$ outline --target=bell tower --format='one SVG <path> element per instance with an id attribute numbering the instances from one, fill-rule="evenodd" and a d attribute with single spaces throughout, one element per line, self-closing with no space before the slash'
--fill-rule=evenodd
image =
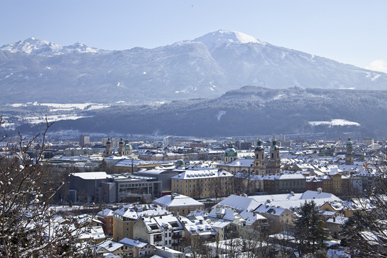
<path id="1" fill-rule="evenodd" d="M 280 166 L 281 164 L 279 152 L 279 148 L 277 145 L 277 141 L 273 136 L 272 144 L 270 148 L 270 156 L 267 163 L 266 169 L 268 174 L 271 175 L 275 175 L 280 173 Z"/>
<path id="2" fill-rule="evenodd" d="M 256 148 L 255 149 L 255 158 L 254 162 L 255 172 L 256 175 L 264 175 L 265 173 L 265 156 L 264 149 L 262 145 L 262 140 L 260 139 L 258 139 Z"/>

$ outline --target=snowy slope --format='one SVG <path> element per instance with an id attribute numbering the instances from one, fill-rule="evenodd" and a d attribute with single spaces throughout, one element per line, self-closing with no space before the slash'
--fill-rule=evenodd
<path id="1" fill-rule="evenodd" d="M 68 46 L 62 46 L 47 41 L 31 38 L 0 47 L 0 84 L 3 96 L 0 100 L 0 104 L 9 103 L 42 102 L 71 103 L 94 102 L 114 102 L 121 101 L 133 103 L 209 97 L 217 97 L 226 92 L 247 85 L 261 86 L 273 89 L 281 89 L 296 86 L 303 88 L 387 90 L 387 74 L 364 69 L 294 50 L 275 46 L 239 32 L 219 30 L 205 35 L 196 39 L 184 41 L 152 49 L 138 48 L 119 51 L 110 51 L 95 49 L 79 43 Z"/>

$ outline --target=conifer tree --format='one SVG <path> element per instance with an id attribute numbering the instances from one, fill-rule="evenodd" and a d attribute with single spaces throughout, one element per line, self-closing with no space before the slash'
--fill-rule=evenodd
<path id="1" fill-rule="evenodd" d="M 324 219 L 320 214 L 315 202 L 314 201 L 308 202 L 306 201 L 300 208 L 298 213 L 299 217 L 295 220 L 295 237 L 298 242 L 298 250 L 301 256 L 302 255 L 310 253 L 314 254 L 318 251 L 325 250 L 326 247 L 323 241 L 327 239 L 328 235 L 326 228 L 324 227 L 325 223 Z"/>

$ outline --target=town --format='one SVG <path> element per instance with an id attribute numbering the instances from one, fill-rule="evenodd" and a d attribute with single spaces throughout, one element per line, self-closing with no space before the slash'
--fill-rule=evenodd
<path id="1" fill-rule="evenodd" d="M 382 188 L 383 176 L 386 172 L 386 141 L 378 141 L 368 138 L 354 140 L 342 137 L 326 140 L 287 139 L 284 135 L 244 140 L 229 138 L 213 140 L 167 136 L 161 141 L 144 141 L 109 137 L 92 141 L 90 136 L 81 135 L 78 141 L 46 141 L 43 147 L 33 140 L 25 151 L 33 160 L 36 150 L 41 150 L 40 168 L 50 174 L 46 182 L 61 186 L 52 199 L 49 209 L 55 211 L 52 224 L 58 228 L 73 225 L 74 249 L 101 257 L 220 257 L 295 257 L 308 251 L 300 248 L 300 236 L 297 230 L 302 208 L 312 203 L 321 218 L 326 235 L 323 239 L 323 249 L 319 244 L 313 252 L 323 250 L 330 257 L 350 257 L 356 252 L 348 242 L 349 237 L 343 233 L 346 224 L 354 214 L 377 211 L 377 202 L 369 198 L 378 187 Z M 1 156 L 4 159 L 23 151 L 17 144 L 3 141 Z M 378 236 L 371 229 L 363 235 L 364 241 L 372 241 L 376 252 L 386 252 L 382 243 L 378 243 Z"/>

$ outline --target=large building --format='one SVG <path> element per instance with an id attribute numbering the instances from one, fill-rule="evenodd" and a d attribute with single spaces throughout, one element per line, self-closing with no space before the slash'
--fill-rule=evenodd
<path id="1" fill-rule="evenodd" d="M 234 175 L 240 172 L 252 174 L 265 176 L 266 175 L 279 175 L 281 171 L 281 161 L 280 157 L 279 148 L 277 145 L 277 141 L 273 138 L 270 148 L 270 152 L 266 156 L 265 149 L 262 145 L 262 141 L 260 139 L 257 141 L 257 145 L 254 152 L 254 159 L 237 159 L 237 153 L 233 147 L 232 149 L 232 145 L 225 151 L 224 164 L 218 165 L 218 168 L 225 170 L 234 174 Z"/>
<path id="2" fill-rule="evenodd" d="M 172 193 L 177 193 L 192 197 L 193 198 L 211 198 L 224 196 L 228 196 L 233 192 L 234 188 L 234 176 L 230 173 L 226 171 L 222 171 L 217 169 L 208 169 L 206 170 L 187 170 L 173 177 L 172 178 L 171 185 Z"/>
<path id="3" fill-rule="evenodd" d="M 280 172 L 280 168 L 281 162 L 279 152 L 279 148 L 277 145 L 277 141 L 273 138 L 272 144 L 270 148 L 270 152 L 268 157 L 265 156 L 264 148 L 262 146 L 262 141 L 259 139 L 257 143 L 257 147 L 255 149 L 255 158 L 254 162 L 255 174 L 258 175 L 278 175 Z"/>
<path id="4" fill-rule="evenodd" d="M 104 202 L 108 203 L 121 202 L 128 200 L 130 198 L 154 197 L 160 197 L 162 192 L 162 183 L 154 177 L 136 176 L 129 174 L 108 174 L 105 172 L 86 172 L 82 173 L 72 173 L 70 176 L 70 186 L 69 184 L 70 200 L 74 203 L 89 203 L 93 202 L 97 203 Z"/>
<path id="5" fill-rule="evenodd" d="M 85 147 L 90 145 L 91 141 L 90 143 L 90 136 L 81 135 L 79 139 L 79 144 L 81 147 Z"/>

